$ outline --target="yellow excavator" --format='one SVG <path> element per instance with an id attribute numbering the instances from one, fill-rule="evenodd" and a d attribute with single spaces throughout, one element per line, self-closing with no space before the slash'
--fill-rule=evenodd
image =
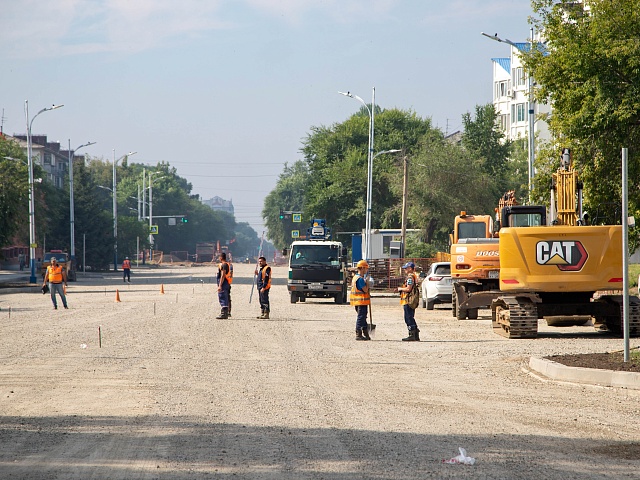
<path id="1" fill-rule="evenodd" d="M 495 332 L 508 338 L 533 338 L 537 336 L 539 319 L 546 318 L 549 325 L 579 325 L 592 318 L 596 329 L 622 334 L 622 310 L 623 306 L 622 285 L 622 227 L 618 225 L 587 225 L 582 209 L 582 185 L 573 166 L 569 149 L 563 149 L 560 166 L 553 176 L 548 226 L 519 227 L 517 215 L 503 215 L 499 245 L 500 270 L 499 283 L 501 294 L 492 301 L 492 325 Z M 629 313 L 630 336 L 638 336 L 640 332 L 640 298 L 631 296 Z"/>

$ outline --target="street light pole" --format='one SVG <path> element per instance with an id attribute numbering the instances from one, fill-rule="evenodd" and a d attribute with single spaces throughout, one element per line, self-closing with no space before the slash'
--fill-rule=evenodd
<path id="1" fill-rule="evenodd" d="M 533 78 L 529 72 L 528 77 L 528 161 L 528 174 L 529 202 L 532 203 L 533 181 L 535 174 L 534 163 L 535 165 L 535 138 L 534 127 L 535 119 L 534 108 L 535 104 L 534 101 Z M 491 35 L 481 32 L 481 35 L 498 42 L 507 44 L 521 52 L 521 48 L 513 42 L 508 39 L 501 39 L 497 34 Z M 534 40 L 534 31 L 532 26 L 530 30 L 531 40 L 531 47 L 533 50 Z"/>
<path id="2" fill-rule="evenodd" d="M 149 172 L 148 176 L 149 182 L 149 233 L 149 238 L 150 248 L 151 248 L 149 261 L 151 262 L 153 260 L 152 256 L 152 252 L 154 243 L 154 239 L 153 234 L 151 234 L 152 227 L 153 223 L 153 191 L 152 176 L 163 172 Z"/>
<path id="3" fill-rule="evenodd" d="M 117 271 L 117 252 L 118 248 L 117 241 L 118 234 L 117 223 L 117 206 L 116 173 L 116 164 L 121 160 L 138 152 L 130 152 L 124 155 L 117 160 L 115 158 L 115 149 L 113 149 L 113 168 L 112 177 L 113 181 L 112 186 L 113 208 L 114 226 L 114 272 Z"/>
<path id="4" fill-rule="evenodd" d="M 51 107 L 41 109 L 30 121 L 29 117 L 28 100 L 25 100 L 25 111 L 27 131 L 27 147 L 29 178 L 29 231 L 30 253 L 30 283 L 36 283 L 35 262 L 36 249 L 35 230 L 35 216 L 34 193 L 34 183 L 33 164 L 32 151 L 31 130 L 33 122 L 37 116 L 44 112 L 63 107 L 65 105 L 54 105 Z"/>
<path id="5" fill-rule="evenodd" d="M 363 104 L 369 114 L 369 144 L 367 160 L 367 184 L 366 201 L 365 224 L 365 240 L 364 259 L 368 261 L 371 257 L 370 233 L 371 235 L 371 210 L 372 188 L 372 179 L 374 139 L 374 125 L 375 103 L 375 87 L 373 87 L 371 108 L 366 104 L 362 98 L 349 92 L 338 92 L 338 93 L 357 100 Z"/>
<path id="6" fill-rule="evenodd" d="M 88 142 L 79 146 L 72 152 L 70 145 L 70 139 L 68 139 L 69 155 L 69 175 L 70 197 L 70 256 L 75 269 L 75 223 L 74 200 L 74 192 L 73 169 L 73 157 L 77 151 L 84 147 L 95 144 L 97 142 Z"/>

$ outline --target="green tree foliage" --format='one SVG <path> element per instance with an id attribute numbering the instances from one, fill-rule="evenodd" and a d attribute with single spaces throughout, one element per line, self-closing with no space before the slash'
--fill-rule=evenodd
<path id="1" fill-rule="evenodd" d="M 282 249 L 290 243 L 291 239 L 286 236 L 283 224 L 279 217 L 281 211 L 304 211 L 306 196 L 311 183 L 311 179 L 308 166 L 304 161 L 299 160 L 292 165 L 285 164 L 284 170 L 280 175 L 275 188 L 265 198 L 262 216 L 269 233 L 269 237 L 277 249 Z"/>
<path id="2" fill-rule="evenodd" d="M 28 229 L 23 228 L 28 220 L 28 169 L 26 163 L 26 157 L 17 144 L 0 135 L 0 246 L 14 244 L 14 238 L 24 239 L 25 244 L 28 244 Z M 16 160 L 4 158 L 9 157 Z"/>
<path id="3" fill-rule="evenodd" d="M 484 105 L 477 105 L 475 109 L 475 119 L 468 113 L 463 114 L 464 133 L 462 137 L 462 145 L 482 161 L 482 170 L 495 179 L 495 189 L 493 193 L 496 198 L 506 191 L 515 187 L 508 183 L 510 179 L 508 174 L 509 168 L 509 158 L 512 148 L 511 142 L 506 140 L 497 123 L 497 115 L 493 103 Z"/>
<path id="4" fill-rule="evenodd" d="M 375 152 L 400 148 L 402 153 L 378 155 L 374 158 L 372 205 L 372 228 L 399 228 L 402 222 L 403 166 L 406 157 L 408 164 L 408 193 L 407 228 L 422 229 L 420 237 L 429 246 L 408 245 L 407 254 L 431 251 L 435 249 L 446 250 L 454 216 L 462 210 L 482 214 L 492 213 L 505 184 L 515 181 L 526 183 L 526 156 L 523 172 L 520 156 L 517 161 L 508 160 L 512 145 L 504 143 L 495 123 L 495 112 L 492 106 L 476 107 L 476 118 L 464 116 L 469 131 L 460 145 L 445 139 L 441 130 L 432 127 L 430 119 L 422 119 L 413 112 L 394 109 L 377 111 L 375 122 Z M 365 219 L 369 114 L 364 108 L 344 122 L 327 127 L 313 127 L 303 143 L 302 152 L 305 158 L 291 167 L 286 167 L 275 188 L 267 198 L 263 212 L 270 239 L 280 248 L 292 240 L 284 237 L 282 222 L 278 218 L 280 210 L 302 210 L 305 218 L 325 218 L 335 233 L 349 231 L 362 231 Z"/>
<path id="5" fill-rule="evenodd" d="M 365 109 L 342 123 L 327 127 L 312 127 L 312 133 L 304 140 L 302 151 L 309 168 L 310 182 L 306 197 L 305 218 L 319 217 L 326 218 L 334 232 L 347 231 L 360 231 L 364 226 L 367 180 L 367 160 L 369 117 Z M 384 150 L 403 149 L 403 154 L 411 156 L 417 151 L 420 142 L 427 136 L 442 138 L 442 132 L 432 128 L 430 119 L 422 119 L 413 112 L 392 109 L 380 110 L 375 119 L 374 155 Z M 398 204 L 401 198 L 391 182 L 398 180 L 390 173 L 399 169 L 393 155 L 385 154 L 374 158 L 372 193 L 372 227 L 377 228 L 388 227 L 391 217 L 385 213 L 389 206 Z"/>
<path id="6" fill-rule="evenodd" d="M 638 218 L 640 211 L 640 162 L 636 153 L 640 150 L 640 34 L 640 2 L 636 0 L 593 0 L 588 2 L 590 10 L 585 12 L 582 5 L 574 2 L 551 0 L 534 0 L 532 4 L 536 15 L 534 23 L 547 39 L 546 48 L 533 48 L 524 60 L 537 82 L 537 96 L 539 100 L 552 102 L 554 110 L 549 123 L 557 141 L 547 158 L 541 157 L 540 162 L 547 161 L 550 171 L 559 167 L 560 147 L 572 147 L 574 164 L 579 169 L 584 185 L 585 205 L 594 218 L 594 212 L 619 211 L 621 192 L 620 160 L 622 147 L 628 147 L 630 152 L 629 173 L 629 212 Z M 608 222 L 617 220 L 603 216 L 600 220 Z"/>

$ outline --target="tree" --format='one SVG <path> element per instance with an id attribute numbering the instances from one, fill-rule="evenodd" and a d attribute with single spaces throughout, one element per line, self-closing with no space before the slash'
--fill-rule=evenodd
<path id="1" fill-rule="evenodd" d="M 512 149 L 511 142 L 506 139 L 497 122 L 498 115 L 493 104 L 475 105 L 475 118 L 472 118 L 470 113 L 463 114 L 462 118 L 464 126 L 464 132 L 462 136 L 462 145 L 475 155 L 482 160 L 482 168 L 485 173 L 495 178 L 495 189 L 494 194 L 496 198 L 507 190 L 515 187 L 508 184 L 508 171 L 509 157 Z"/>
<path id="2" fill-rule="evenodd" d="M 547 44 L 531 50 L 524 58 L 525 64 L 537 81 L 536 95 L 539 100 L 552 102 L 554 110 L 548 123 L 556 139 L 551 153 L 545 160 L 551 165 L 550 170 L 557 168 L 561 147 L 572 147 L 574 164 L 580 171 L 584 186 L 585 207 L 591 212 L 602 211 L 605 205 L 620 204 L 621 191 L 620 154 L 622 147 L 628 147 L 631 153 L 629 167 L 629 212 L 637 217 L 640 213 L 640 161 L 634 153 L 640 151 L 640 17 L 640 2 L 636 0 L 591 0 L 586 10 L 583 3 L 552 0 L 534 0 L 532 4 L 536 15 L 534 25 L 545 34 Z"/>
<path id="3" fill-rule="evenodd" d="M 28 181 L 29 175 L 26 163 L 26 157 L 16 142 L 10 141 L 0 134 L 0 247 L 12 244 L 17 235 L 28 245 L 28 231 L 27 227 L 28 223 L 28 197 L 29 185 Z M 9 157 L 16 160 L 4 158 Z"/>
<path id="4" fill-rule="evenodd" d="M 268 232 L 268 236 L 274 244 L 276 248 L 281 249 L 290 244 L 292 238 L 286 238 L 285 229 L 282 221 L 279 217 L 281 211 L 303 211 L 306 205 L 306 197 L 311 181 L 309 170 L 307 164 L 303 161 L 299 160 L 292 165 L 285 164 L 283 172 L 280 175 L 275 188 L 269 193 L 265 199 L 262 214 Z"/>

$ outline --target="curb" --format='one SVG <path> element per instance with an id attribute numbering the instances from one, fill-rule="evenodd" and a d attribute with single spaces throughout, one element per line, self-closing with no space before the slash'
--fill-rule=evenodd
<path id="1" fill-rule="evenodd" d="M 640 390 L 640 373 L 632 372 L 616 371 L 577 367 L 569 367 L 547 359 L 536 357 L 531 357 L 529 363 L 530 368 L 548 378 L 555 380 L 584 384 L 596 385 L 610 387 L 619 387 Z"/>
<path id="2" fill-rule="evenodd" d="M 0 294 L 19 293 L 42 293 L 41 286 L 35 286 L 25 285 L 25 287 L 0 288 Z"/>

